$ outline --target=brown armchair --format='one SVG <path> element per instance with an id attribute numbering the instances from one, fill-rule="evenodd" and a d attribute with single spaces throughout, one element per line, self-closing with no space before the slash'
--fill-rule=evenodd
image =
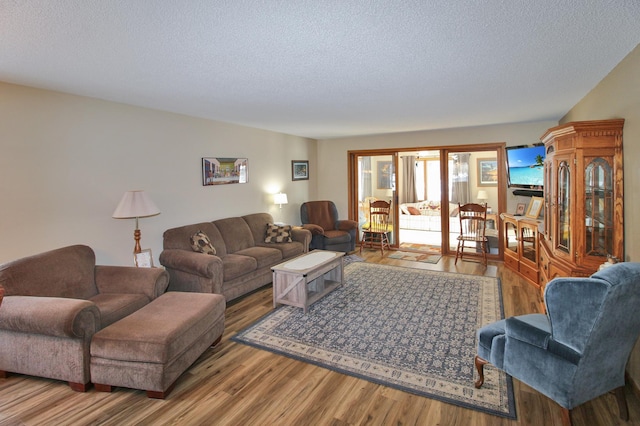
<path id="1" fill-rule="evenodd" d="M 335 251 L 350 252 L 355 250 L 355 245 L 357 236 L 358 222 L 351 220 L 339 220 L 336 205 L 331 201 L 310 201 L 302 204 L 300 208 L 302 227 L 311 231 L 312 237 L 309 249 L 319 249 Z"/>
<path id="2" fill-rule="evenodd" d="M 31 256 L 0 265 L 0 284 L 5 292 L 0 313 L 0 377 L 6 377 L 7 372 L 11 372 L 67 381 L 73 390 L 84 391 L 90 381 L 90 341 L 97 331 L 143 307 L 166 291 L 168 283 L 168 273 L 162 269 L 96 265 L 94 251 L 88 246 L 74 245 Z"/>

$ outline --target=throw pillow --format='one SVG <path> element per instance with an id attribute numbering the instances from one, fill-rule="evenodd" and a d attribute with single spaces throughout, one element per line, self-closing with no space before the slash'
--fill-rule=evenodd
<path id="1" fill-rule="evenodd" d="M 408 206 L 407 209 L 411 215 L 419 215 L 421 214 L 419 209 L 416 208 L 411 206 Z"/>
<path id="2" fill-rule="evenodd" d="M 281 226 L 269 223 L 268 223 L 266 232 L 265 243 L 273 243 L 292 242 L 291 233 L 291 226 L 287 225 Z"/>
<path id="3" fill-rule="evenodd" d="M 194 251 L 206 254 L 212 255 L 216 255 L 216 251 L 211 242 L 207 234 L 200 230 L 190 237 L 191 246 Z"/>

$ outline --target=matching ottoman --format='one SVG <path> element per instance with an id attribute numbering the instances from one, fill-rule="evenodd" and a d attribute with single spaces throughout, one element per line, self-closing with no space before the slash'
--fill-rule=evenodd
<path id="1" fill-rule="evenodd" d="M 91 344 L 91 379 L 98 391 L 111 391 L 112 386 L 117 386 L 145 390 L 150 398 L 165 398 L 171 391 L 178 377 L 209 347 L 218 343 L 224 330 L 224 316 L 226 304 L 224 296 L 210 293 L 167 292 L 136 312 L 94 334 Z"/>

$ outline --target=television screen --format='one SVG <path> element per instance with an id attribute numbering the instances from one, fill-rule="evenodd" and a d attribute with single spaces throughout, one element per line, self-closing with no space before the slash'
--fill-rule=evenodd
<path id="1" fill-rule="evenodd" d="M 545 156 L 545 149 L 544 145 L 538 145 L 534 146 L 506 147 L 509 187 L 532 189 L 542 189 L 544 181 L 543 174 L 543 163 Z"/>

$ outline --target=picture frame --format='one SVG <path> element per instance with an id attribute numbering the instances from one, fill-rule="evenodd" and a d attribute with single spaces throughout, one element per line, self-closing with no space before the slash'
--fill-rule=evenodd
<path id="1" fill-rule="evenodd" d="M 392 189 L 392 177 L 393 173 L 391 161 L 378 161 L 376 165 L 377 177 L 377 189 Z"/>
<path id="2" fill-rule="evenodd" d="M 497 186 L 498 180 L 498 164 L 496 158 L 477 158 L 477 186 Z"/>
<path id="3" fill-rule="evenodd" d="M 292 181 L 307 180 L 309 179 L 309 160 L 292 160 Z"/>
<path id="4" fill-rule="evenodd" d="M 529 218 L 536 219 L 538 218 L 542 209 L 543 203 L 543 198 L 541 197 L 537 197 L 533 196 L 535 197 L 531 197 L 526 214 L 524 215 Z"/>
<path id="5" fill-rule="evenodd" d="M 243 183 L 248 183 L 248 158 L 226 157 L 202 157 L 202 182 L 203 186 Z"/>
<path id="6" fill-rule="evenodd" d="M 134 262 L 136 267 L 147 268 L 152 268 L 154 267 L 153 263 L 153 259 L 151 249 L 144 249 L 139 253 L 134 253 Z"/>
<path id="7" fill-rule="evenodd" d="M 522 216 L 525 214 L 525 210 L 527 206 L 526 203 L 518 203 L 516 208 L 515 215 L 518 216 Z"/>

